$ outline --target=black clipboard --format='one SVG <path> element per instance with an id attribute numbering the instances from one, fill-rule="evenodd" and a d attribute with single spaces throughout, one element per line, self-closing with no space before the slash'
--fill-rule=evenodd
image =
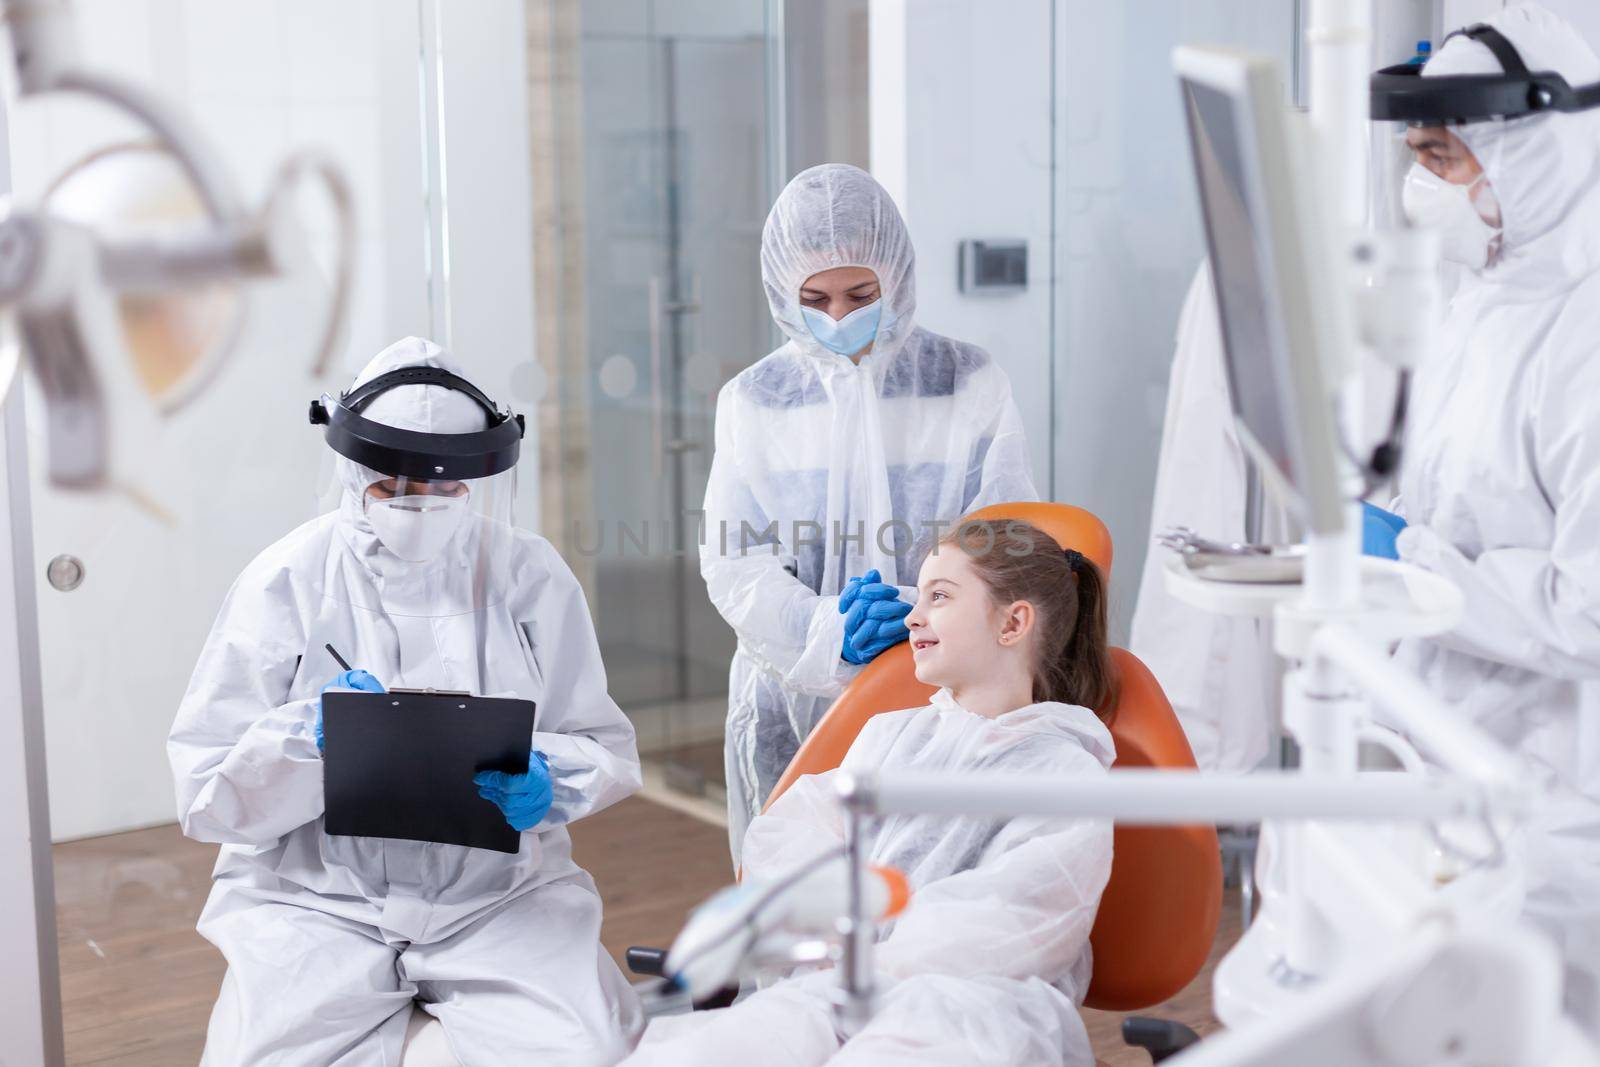
<path id="1" fill-rule="evenodd" d="M 330 692 L 323 694 L 325 832 L 330 835 L 387 838 L 452 844 L 507 853 L 519 852 L 521 834 L 508 824 L 498 806 L 480 797 L 472 777 L 481 770 L 499 770 L 519 775 L 527 771 L 536 708 L 533 701 L 402 690 L 388 693 Z"/>

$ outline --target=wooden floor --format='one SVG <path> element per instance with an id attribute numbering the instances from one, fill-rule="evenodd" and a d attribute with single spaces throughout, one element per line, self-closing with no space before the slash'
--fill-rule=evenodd
<path id="1" fill-rule="evenodd" d="M 193 929 L 209 887 L 215 848 L 186 840 L 171 826 L 59 845 L 55 848 L 59 933 L 68 1064 L 115 1064 L 119 1067 L 170 1067 L 198 1062 L 206 1021 L 224 970 L 220 956 Z M 605 902 L 603 941 L 617 959 L 629 944 L 669 944 L 691 907 L 731 879 L 725 830 L 637 797 L 574 826 L 575 858 L 595 876 Z M 1144 1053 L 1121 1046 L 1119 1014 L 1085 1012 L 1099 1058 L 1112 1067 L 1149 1063 Z M 1171 1003 L 1146 1013 L 1177 1019 L 1204 1031 L 1211 1029 L 1209 968 Z M 1238 921 L 1230 894 L 1217 944 L 1222 950 L 1237 937 Z"/>

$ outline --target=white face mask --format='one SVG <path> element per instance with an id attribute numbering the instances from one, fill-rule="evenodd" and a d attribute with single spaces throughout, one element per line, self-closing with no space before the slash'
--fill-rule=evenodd
<path id="1" fill-rule="evenodd" d="M 1482 270 L 1499 247 L 1501 229 L 1484 221 L 1484 212 L 1499 218 L 1499 206 L 1483 175 L 1466 185 L 1447 182 L 1420 164 L 1413 163 L 1405 178 L 1402 189 L 1402 204 L 1405 215 L 1414 226 L 1439 230 L 1441 237 L 1441 258 L 1464 265 L 1474 270 Z"/>
<path id="2" fill-rule="evenodd" d="M 367 498 L 367 517 L 381 543 L 398 558 L 410 562 L 424 562 L 437 556 L 459 528 L 468 511 L 468 496 L 413 495 L 384 499 Z"/>

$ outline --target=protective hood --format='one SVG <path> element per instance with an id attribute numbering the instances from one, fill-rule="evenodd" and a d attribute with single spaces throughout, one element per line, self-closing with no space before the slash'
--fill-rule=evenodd
<path id="1" fill-rule="evenodd" d="M 443 616 L 475 611 L 501 598 L 513 585 L 517 536 L 512 519 L 516 468 L 488 477 L 466 480 L 465 509 L 449 508 L 450 514 L 419 514 L 417 528 L 410 528 L 404 515 L 383 515 L 392 520 L 384 531 L 375 526 L 372 509 L 378 504 L 366 500 L 368 486 L 390 476 L 332 452 L 331 457 L 340 494 L 337 523 L 338 535 L 350 554 L 334 553 L 321 584 L 328 595 L 348 600 L 353 608 L 393 615 Z M 489 420 L 483 408 L 466 395 L 440 385 L 407 383 L 392 388 L 373 398 L 362 414 L 371 422 L 424 433 L 461 434 L 484 430 Z M 414 336 L 395 343 L 375 357 L 356 378 L 352 389 L 382 374 L 407 367 L 432 366 L 466 377 L 457 363 L 435 343 Z M 397 511 L 432 510 L 444 501 L 406 497 L 394 504 Z"/>
<path id="2" fill-rule="evenodd" d="M 1600 267 L 1600 147 L 1600 110 L 1574 113 L 1548 113 L 1503 121 L 1476 122 L 1450 127 L 1476 155 L 1500 204 L 1504 223 L 1501 258 L 1484 274 L 1487 281 L 1522 283 L 1544 291 L 1583 276 Z M 1600 81 L 1600 59 L 1568 23 L 1542 7 L 1527 5 L 1507 9 L 1484 21 L 1509 40 L 1530 70 L 1553 70 L 1575 86 Z M 1424 68 L 1423 77 L 1500 73 L 1501 63 L 1484 44 L 1465 36 L 1453 36 Z"/>
<path id="3" fill-rule="evenodd" d="M 810 353 L 837 359 L 814 339 L 802 315 L 798 294 L 805 280 L 822 271 L 847 265 L 872 269 L 878 276 L 884 307 L 873 354 L 886 354 L 898 348 L 912 331 L 915 306 L 914 253 L 905 224 L 889 193 L 864 170 L 845 164 L 823 164 L 801 172 L 786 187 L 776 201 L 764 225 L 761 254 L 762 276 L 774 321 L 792 341 Z"/>

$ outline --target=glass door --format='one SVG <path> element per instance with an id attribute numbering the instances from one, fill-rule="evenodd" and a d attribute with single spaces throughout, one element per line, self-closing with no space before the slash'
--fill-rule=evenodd
<path id="1" fill-rule="evenodd" d="M 634 719 L 648 770 L 669 786 L 720 803 L 723 789 L 722 738 L 733 636 L 708 600 L 698 570 L 699 510 L 710 468 L 716 395 L 723 383 L 772 348 L 772 328 L 759 278 L 759 233 L 770 201 L 767 4 L 762 0 L 703 6 L 588 0 L 572 40 L 580 60 L 570 77 L 553 81 L 557 106 L 578 128 L 549 138 L 579 151 L 583 163 L 553 209 L 579 223 L 568 231 L 566 259 L 553 269 L 570 273 L 582 261 L 582 298 L 542 304 L 540 313 L 563 316 L 560 440 L 541 442 L 562 457 L 559 470 L 545 475 L 561 498 L 562 530 L 545 527 L 585 580 L 614 697 Z"/>

